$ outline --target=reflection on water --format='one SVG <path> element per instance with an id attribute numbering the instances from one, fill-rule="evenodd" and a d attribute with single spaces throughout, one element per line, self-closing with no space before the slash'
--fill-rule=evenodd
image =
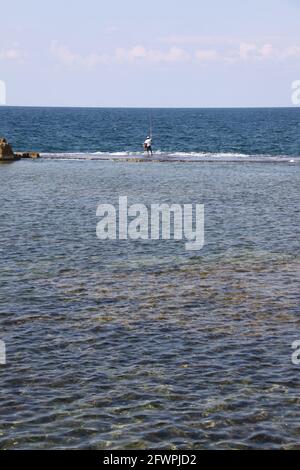
<path id="1" fill-rule="evenodd" d="M 74 162 L 42 161 L 32 163 L 24 162 L 0 168 L 1 208 L 1 251 L 0 336 L 7 344 L 7 365 L 1 368 L 0 446 L 5 449 L 68 448 L 116 449 L 149 448 L 170 449 L 231 448 L 299 448 L 299 369 L 291 364 L 291 343 L 299 337 L 299 223 L 298 192 L 299 170 L 289 165 L 248 165 L 196 164 L 160 165 L 104 162 Z M 134 242 L 100 242 L 96 237 L 96 208 L 99 202 L 117 202 L 119 195 L 127 195 L 131 203 L 204 203 L 206 207 L 206 246 L 198 253 L 185 252 L 184 243 L 178 241 Z"/>

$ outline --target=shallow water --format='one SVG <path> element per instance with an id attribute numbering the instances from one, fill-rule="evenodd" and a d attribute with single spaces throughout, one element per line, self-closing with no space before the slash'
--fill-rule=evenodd
<path id="1" fill-rule="evenodd" d="M 299 405 L 299 368 L 291 363 L 292 342 L 299 339 L 299 166 L 286 163 L 265 165 L 257 163 L 147 163 L 107 161 L 65 161 L 41 159 L 33 162 L 22 161 L 0 167 L 1 208 L 0 337 L 7 345 L 7 366 L 0 366 L 0 447 L 4 449 L 76 448 L 109 449 L 156 448 L 161 449 L 300 448 Z M 127 241 L 101 242 L 96 237 L 96 207 L 101 202 L 117 203 L 119 195 L 127 195 L 130 203 L 205 203 L 205 247 L 199 252 L 186 252 L 183 241 Z"/>

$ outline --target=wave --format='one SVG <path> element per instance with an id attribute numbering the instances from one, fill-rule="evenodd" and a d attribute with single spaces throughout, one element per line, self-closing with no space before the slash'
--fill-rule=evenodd
<path id="1" fill-rule="evenodd" d="M 175 161 L 179 162 L 188 161 L 192 162 L 201 161 L 214 161 L 234 162 L 238 161 L 245 162 L 279 162 L 300 163 L 300 156 L 279 155 L 259 154 L 248 154 L 229 152 L 183 152 L 179 151 L 169 152 L 165 152 L 157 149 L 152 156 L 147 156 L 145 153 L 126 150 L 125 151 L 109 152 L 100 151 L 94 152 L 70 152 L 48 153 L 41 153 L 41 157 L 45 159 L 66 160 L 122 160 L 165 161 Z"/>

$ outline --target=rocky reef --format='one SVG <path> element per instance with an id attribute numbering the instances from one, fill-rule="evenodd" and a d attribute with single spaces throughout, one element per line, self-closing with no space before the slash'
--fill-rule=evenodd
<path id="1" fill-rule="evenodd" d="M 0 160 L 9 161 L 15 160 L 16 159 L 12 149 L 11 145 L 7 143 L 6 139 L 2 138 L 0 138 Z"/>
<path id="2" fill-rule="evenodd" d="M 35 152 L 20 152 L 14 153 L 12 147 L 7 141 L 5 138 L 0 138 L 0 162 L 9 162 L 19 160 L 23 158 L 31 159 L 35 159 L 40 157 L 39 153 Z"/>

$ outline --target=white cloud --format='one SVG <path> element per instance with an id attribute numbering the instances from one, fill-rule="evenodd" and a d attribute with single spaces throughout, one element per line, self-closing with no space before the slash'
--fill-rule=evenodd
<path id="1" fill-rule="evenodd" d="M 53 56 L 66 66 L 69 66 L 93 68 L 100 64 L 107 63 L 109 58 L 105 53 L 100 55 L 96 53 L 90 53 L 86 55 L 82 55 L 71 51 L 68 46 L 61 44 L 60 45 L 57 41 L 53 41 L 50 49 Z"/>
<path id="2" fill-rule="evenodd" d="M 52 54 L 58 59 L 62 62 L 67 65 L 74 65 L 80 58 L 79 56 L 71 52 L 69 48 L 68 47 L 64 45 L 60 45 L 57 41 L 53 41 L 50 49 Z"/>
<path id="3" fill-rule="evenodd" d="M 282 58 L 296 58 L 300 57 L 300 46 L 290 46 L 284 50 L 282 54 Z"/>
<path id="4" fill-rule="evenodd" d="M 182 62 L 190 60 L 190 54 L 186 51 L 182 49 L 174 47 L 172 47 L 165 55 L 164 59 L 168 62 Z"/>
<path id="5" fill-rule="evenodd" d="M 229 47 L 223 44 L 213 48 L 201 48 L 195 49 L 191 47 L 182 48 L 173 46 L 169 48 L 150 48 L 140 44 L 127 48 L 117 48 L 109 52 L 103 53 L 95 53 L 81 54 L 73 52 L 69 47 L 54 40 L 51 45 L 51 52 L 58 61 L 68 67 L 94 68 L 100 65 L 111 64 L 161 64 L 184 63 L 188 62 L 193 63 L 209 63 L 216 62 L 228 64 L 235 64 L 239 62 L 250 63 L 259 61 L 278 60 L 287 60 L 290 58 L 300 57 L 300 46 L 292 46 L 283 48 L 275 47 L 270 43 L 260 44 L 253 42 L 242 42 L 234 47 Z M 0 58 L 13 59 L 19 58 L 20 54 L 18 50 L 11 49 L 4 53 L 0 51 Z"/>
<path id="6" fill-rule="evenodd" d="M 239 58 L 245 61 L 250 60 L 259 60 L 271 58 L 273 54 L 274 50 L 272 44 L 267 43 L 261 46 L 254 43 L 241 43 L 239 47 Z"/>
<path id="7" fill-rule="evenodd" d="M 100 64 L 127 63 L 137 63 L 141 62 L 148 63 L 173 63 L 188 61 L 191 57 L 189 53 L 182 49 L 174 47 L 171 48 L 166 51 L 162 51 L 157 49 L 148 49 L 141 45 L 137 45 L 130 48 L 117 48 L 110 53 L 101 54 L 93 53 L 83 55 L 72 52 L 68 46 L 61 44 L 54 40 L 51 45 L 51 54 L 63 64 L 70 67 L 84 67 L 93 68 Z"/>
<path id="8" fill-rule="evenodd" d="M 130 62 L 141 61 L 153 63 L 166 62 L 182 62 L 190 60 L 191 56 L 188 52 L 184 50 L 179 48 L 173 47 L 166 51 L 162 51 L 157 49 L 148 49 L 141 45 L 137 45 L 129 49 L 121 48 L 117 48 L 115 51 L 115 59 L 120 62 Z"/>
<path id="9" fill-rule="evenodd" d="M 0 50 L 0 60 L 17 61 L 21 62 L 22 61 L 24 57 L 24 53 L 20 49 L 14 48 L 10 48 L 5 50 Z"/>
<path id="10" fill-rule="evenodd" d="M 215 50 L 208 50 L 200 49 L 202 50 L 197 50 L 195 53 L 195 57 L 198 61 L 202 62 L 206 62 L 215 61 L 219 59 L 219 55 L 217 51 Z"/>
<path id="11" fill-rule="evenodd" d="M 262 58 L 267 58 L 272 56 L 274 51 L 272 44 L 265 44 L 260 50 L 260 51 Z"/>
<path id="12" fill-rule="evenodd" d="M 257 50 L 257 46 L 255 44 L 243 43 L 239 45 L 239 57 L 244 60 L 247 60 L 252 57 L 253 58 L 256 54 Z"/>

